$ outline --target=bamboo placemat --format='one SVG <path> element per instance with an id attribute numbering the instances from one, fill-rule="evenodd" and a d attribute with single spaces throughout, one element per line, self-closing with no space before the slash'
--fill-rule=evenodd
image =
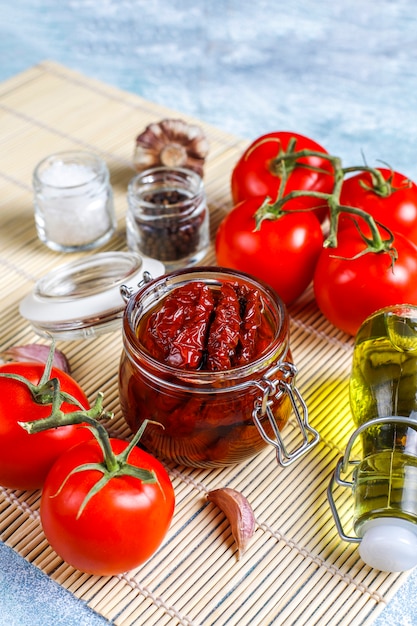
<path id="1" fill-rule="evenodd" d="M 362 563 L 354 546 L 343 543 L 337 535 L 326 497 L 327 486 L 337 458 L 343 451 L 352 428 L 347 392 L 353 341 L 331 327 L 318 312 L 309 290 L 291 309 L 291 348 L 299 370 L 298 385 L 309 407 L 311 424 L 320 431 L 321 441 L 309 455 L 286 469 L 278 467 L 271 447 L 248 463 L 221 470 L 200 470 L 169 466 L 176 494 L 176 509 L 171 529 L 162 547 L 145 565 L 124 575 L 102 578 L 83 574 L 63 563 L 46 542 L 39 521 L 39 492 L 18 492 L 2 488 L 0 492 L 0 539 L 100 614 L 118 625 L 283 625 L 371 624 L 405 579 L 407 574 L 389 575 L 371 569 Z M 118 219 L 118 233 L 104 249 L 126 250 L 124 227 L 127 185 L 134 172 L 131 164 L 135 137 L 148 123 L 168 117 L 179 117 L 204 127 L 212 147 L 204 175 L 211 214 L 212 236 L 230 204 L 230 171 L 247 142 L 186 116 L 88 78 L 52 62 L 45 62 L 0 85 L 1 126 L 0 177 L 0 255 L 1 277 L 0 348 L 39 340 L 17 311 L 20 300 L 32 289 L 35 281 L 57 265 L 78 257 L 51 252 L 37 240 L 33 217 L 31 176 L 36 163 L 52 152 L 73 149 L 91 149 L 105 159 L 110 169 Z M 71 361 L 73 374 L 93 400 L 98 390 L 103 390 L 107 409 L 115 411 L 114 433 L 125 438 L 130 434 L 120 414 L 117 392 L 117 373 L 122 337 L 118 332 L 94 340 L 67 342 L 62 346 Z M 228 485 L 243 492 L 252 504 L 257 523 L 254 537 L 242 559 L 238 561 L 229 526 L 222 513 L 204 499 L 207 490 Z M 337 503 L 344 521 L 350 519 L 349 494 L 341 493 Z M 203 262 L 215 263 L 213 249 Z M 291 440 L 291 424 L 284 433 Z"/>

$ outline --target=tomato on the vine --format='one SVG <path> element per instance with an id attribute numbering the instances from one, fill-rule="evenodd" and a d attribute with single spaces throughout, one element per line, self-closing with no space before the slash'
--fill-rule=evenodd
<path id="1" fill-rule="evenodd" d="M 172 483 L 163 465 L 154 457 L 137 446 L 133 447 L 128 457 L 128 465 L 155 473 L 157 482 L 144 482 L 135 476 L 124 473 L 111 477 L 87 502 L 85 498 L 102 477 L 103 473 L 89 466 L 93 464 L 102 464 L 104 457 L 99 441 L 95 440 L 75 446 L 59 457 L 48 474 L 41 496 L 40 517 L 45 536 L 52 547 L 67 563 L 84 572 L 99 575 L 116 575 L 135 568 L 147 560 L 159 547 L 169 528 L 174 511 L 175 499 Z M 116 455 L 126 450 L 128 442 L 118 439 L 109 439 L 111 449 Z"/>
<path id="2" fill-rule="evenodd" d="M 254 214 L 263 202 L 263 197 L 252 197 L 236 205 L 223 220 L 217 232 L 215 246 L 218 265 L 242 271 L 250 274 L 270 285 L 287 305 L 300 296 L 312 280 L 314 269 L 323 244 L 323 235 L 319 221 L 311 210 L 291 211 L 274 220 L 262 220 L 259 230 L 255 230 L 256 225 Z M 297 205 L 299 209 L 304 209 L 301 198 Z"/>
<path id="3" fill-rule="evenodd" d="M 243 153 L 233 169 L 231 180 L 232 196 L 234 204 L 255 196 L 269 197 L 272 201 L 276 201 L 281 183 L 282 163 L 279 159 L 280 153 L 292 150 L 296 152 L 303 150 L 309 150 L 328 155 L 327 151 L 315 141 L 300 134 L 283 131 L 269 132 L 255 140 Z M 284 193 L 287 194 L 294 190 L 302 190 L 331 193 L 334 185 L 333 166 L 327 158 L 319 156 L 305 156 L 294 162 L 290 160 L 285 161 L 288 173 Z M 304 206 L 312 208 L 316 207 L 317 216 L 322 221 L 327 214 L 327 207 L 325 202 L 319 198 L 303 198 Z M 285 209 L 297 208 L 297 203 L 291 200 L 285 205 Z M 295 145 L 291 149 L 290 142 L 295 139 Z"/>
<path id="4" fill-rule="evenodd" d="M 92 434 L 85 428 L 79 425 L 71 425 L 31 435 L 17 423 L 45 418 L 51 413 L 51 405 L 35 402 L 26 384 L 18 380 L 0 376 L 0 485 L 14 489 L 28 490 L 41 488 L 48 472 L 55 460 L 66 450 L 74 445 L 92 439 Z M 0 373 L 13 374 L 26 378 L 36 386 L 39 382 L 46 367 L 41 363 L 21 362 L 5 363 L 0 366 Z M 85 394 L 76 381 L 66 373 L 56 368 L 52 368 L 51 377 L 56 377 L 60 383 L 61 390 L 69 394 L 85 408 L 89 409 L 89 403 Z M 79 407 L 64 401 L 60 409 L 66 413 L 76 411 Z"/>
<path id="5" fill-rule="evenodd" d="M 345 179 L 343 183 L 340 198 L 340 204 L 354 207 L 364 210 L 376 220 L 394 232 L 400 233 L 417 245 L 417 185 L 402 174 L 385 168 L 376 168 L 381 174 L 385 181 L 389 181 L 392 191 L 388 196 L 379 195 L 373 188 L 373 177 L 369 171 L 364 171 Z M 352 217 L 347 213 L 341 213 L 339 220 L 339 230 L 352 225 Z M 365 235 L 369 232 L 362 218 L 356 218 Z"/>
<path id="6" fill-rule="evenodd" d="M 354 258 L 367 247 L 356 228 L 351 226 L 339 232 L 337 248 L 323 248 L 314 272 L 314 290 L 317 303 L 322 313 L 334 326 L 351 335 L 355 335 L 364 319 L 377 310 L 386 306 L 405 303 L 410 304 L 417 304 L 417 247 L 400 233 L 394 233 L 394 246 L 398 255 L 397 259 L 394 263 L 390 252 L 370 252 Z"/>

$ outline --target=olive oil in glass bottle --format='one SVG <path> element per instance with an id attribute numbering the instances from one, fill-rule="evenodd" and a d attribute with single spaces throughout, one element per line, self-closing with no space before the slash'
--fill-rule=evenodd
<path id="1" fill-rule="evenodd" d="M 363 560 L 371 566 L 384 571 L 403 571 L 417 565 L 417 306 L 399 305 L 379 310 L 364 321 L 356 336 L 350 383 L 350 402 L 354 423 L 357 428 L 348 445 L 344 459 L 337 468 L 335 481 L 344 486 L 351 485 L 354 497 L 353 528 L 357 539 L 341 535 L 346 540 L 360 542 L 359 552 Z M 362 451 L 360 460 L 354 462 L 355 467 L 351 483 L 342 480 L 337 474 L 347 469 L 353 443 L 356 438 L 360 439 Z"/>

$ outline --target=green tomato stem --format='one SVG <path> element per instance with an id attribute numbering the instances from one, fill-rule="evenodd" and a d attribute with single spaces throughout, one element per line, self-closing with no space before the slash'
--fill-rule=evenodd
<path id="1" fill-rule="evenodd" d="M 104 462 L 96 463 L 85 463 L 74 468 L 64 479 L 55 495 L 56 496 L 60 493 L 71 476 L 84 471 L 98 471 L 103 475 L 90 489 L 83 500 L 77 513 L 76 520 L 80 517 L 90 500 L 104 488 L 111 479 L 123 476 L 130 476 L 146 484 L 150 484 L 157 483 L 163 493 L 156 474 L 154 470 L 148 470 L 132 465 L 128 463 L 128 458 L 135 445 L 137 444 L 148 422 L 146 419 L 125 450 L 117 455 L 113 452 L 108 434 L 102 425 L 98 423 L 94 423 L 94 418 L 90 428 L 102 448 L 104 458 Z"/>
<path id="2" fill-rule="evenodd" d="M 114 471 L 118 466 L 116 457 L 112 450 L 107 432 L 105 428 L 97 419 L 104 418 L 113 418 L 112 414 L 103 411 L 103 395 L 100 391 L 92 408 L 88 410 L 83 410 L 65 413 L 60 410 L 59 391 L 59 386 L 57 386 L 58 392 L 54 397 L 51 414 L 47 417 L 32 421 L 24 422 L 18 422 L 20 426 L 26 430 L 29 434 L 35 434 L 52 428 L 56 428 L 69 425 L 82 424 L 88 424 L 89 429 L 91 430 L 102 448 L 105 461 L 108 471 Z"/>
<path id="3" fill-rule="evenodd" d="M 92 408 L 88 410 L 84 410 L 67 413 L 62 412 L 59 408 L 53 411 L 48 417 L 28 422 L 18 422 L 18 424 L 30 434 L 38 433 L 52 428 L 56 428 L 68 425 L 80 424 L 86 425 L 93 434 L 98 442 L 103 452 L 104 462 L 101 466 L 101 472 L 105 468 L 105 475 L 110 477 L 125 474 L 134 475 L 144 481 L 155 482 L 154 472 L 148 475 L 146 470 L 141 470 L 133 467 L 128 464 L 128 458 L 132 450 L 138 443 L 149 421 L 145 420 L 139 429 L 135 434 L 124 451 L 117 455 L 113 452 L 111 445 L 109 436 L 105 427 L 97 420 L 105 418 L 111 419 L 114 415 L 103 410 L 103 395 L 100 391 Z M 140 474 L 135 470 L 140 470 Z M 129 470 L 125 471 L 128 466 Z"/>
<path id="4" fill-rule="evenodd" d="M 53 338 L 51 338 L 51 345 L 47 360 L 45 366 L 39 385 L 41 388 L 50 378 L 53 364 L 53 360 L 55 349 L 55 342 Z"/>
<path id="5" fill-rule="evenodd" d="M 333 248 L 337 247 L 338 222 L 341 213 L 346 213 L 359 217 L 364 220 L 369 227 L 371 234 L 370 238 L 364 236 L 356 222 L 359 233 L 366 244 L 366 252 L 389 252 L 395 261 L 396 252 L 393 246 L 394 237 L 389 229 L 384 227 L 390 238 L 383 239 L 374 218 L 365 211 L 359 208 L 339 204 L 345 174 L 357 171 L 365 171 L 370 172 L 373 180 L 373 191 L 384 197 L 389 196 L 393 191 L 390 181 L 386 181 L 379 170 L 365 166 L 354 166 L 343 169 L 340 157 L 318 151 L 308 150 L 293 151 L 294 144 L 290 143 L 286 153 L 281 152 L 275 160 L 275 168 L 281 162 L 281 180 L 277 199 L 273 201 L 267 197 L 255 214 L 255 230 L 259 230 L 264 219 L 275 220 L 290 212 L 298 210 L 286 210 L 285 206 L 288 201 L 296 198 L 307 197 L 319 199 L 326 203 L 329 209 L 329 231 L 324 243 L 324 247 Z M 293 190 L 284 195 L 286 183 L 289 175 L 298 159 L 313 156 L 328 160 L 332 164 L 334 179 L 334 185 L 331 193 L 320 192 L 307 190 Z M 297 165 L 315 170 L 316 168 L 303 164 Z M 297 209 L 308 211 L 313 209 L 308 208 L 304 209 Z M 289 161 L 289 169 L 285 166 Z"/>
<path id="6" fill-rule="evenodd" d="M 113 451 L 109 435 L 106 429 L 99 420 L 104 418 L 111 419 L 114 415 L 103 410 L 103 393 L 99 392 L 93 406 L 87 410 L 71 395 L 61 391 L 59 378 L 49 378 L 52 368 L 52 363 L 54 351 L 54 344 L 52 344 L 44 372 L 38 385 L 32 384 L 27 378 L 11 373 L 0 373 L 0 376 L 16 380 L 26 385 L 30 391 L 35 402 L 44 405 L 51 405 L 51 412 L 47 417 L 27 422 L 17 422 L 20 426 L 30 434 L 39 433 L 43 431 L 64 426 L 79 424 L 89 429 L 96 439 L 103 453 L 103 462 L 97 463 L 88 463 L 75 468 L 64 480 L 57 493 L 61 491 L 70 476 L 75 473 L 90 470 L 97 470 L 103 475 L 92 487 L 85 497 L 78 512 L 77 518 L 81 515 L 90 500 L 113 478 L 121 476 L 131 476 L 145 483 L 159 483 L 155 471 L 137 467 L 128 463 L 128 459 L 130 454 L 139 441 L 148 423 L 148 419 L 144 421 L 127 446 L 120 454 L 116 455 Z M 65 412 L 60 408 L 65 401 L 81 409 L 71 412 Z"/>
<path id="7" fill-rule="evenodd" d="M 50 378 L 53 365 L 53 361 L 55 349 L 55 344 L 52 338 L 51 347 L 48 356 L 42 375 L 38 384 L 33 383 L 24 377 L 14 373 L 0 372 L 0 377 L 12 379 L 22 383 L 27 387 L 33 399 L 37 404 L 46 405 L 52 405 L 52 412 L 54 412 L 60 407 L 63 402 L 67 402 L 83 410 L 84 408 L 79 400 L 67 393 L 60 390 L 60 384 L 58 378 Z"/>

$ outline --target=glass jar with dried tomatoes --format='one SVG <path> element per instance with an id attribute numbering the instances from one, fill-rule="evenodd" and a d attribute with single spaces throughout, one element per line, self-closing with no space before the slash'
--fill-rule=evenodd
<path id="1" fill-rule="evenodd" d="M 175 271 L 142 285 L 137 293 L 126 290 L 124 296 L 127 301 L 123 322 L 123 337 L 124 347 L 119 368 L 119 385 L 122 413 L 134 433 L 146 419 L 150 421 L 140 441 L 150 452 L 180 464 L 195 467 L 219 467 L 237 463 L 254 456 L 269 443 L 276 447 L 279 464 L 287 465 L 310 449 L 318 441 L 318 434 L 308 423 L 307 409 L 293 381 L 296 373 L 289 345 L 289 319 L 284 304 L 273 290 L 245 274 L 217 267 L 202 267 Z M 288 451 L 281 435 L 292 409 L 301 433 L 295 449 Z"/>

